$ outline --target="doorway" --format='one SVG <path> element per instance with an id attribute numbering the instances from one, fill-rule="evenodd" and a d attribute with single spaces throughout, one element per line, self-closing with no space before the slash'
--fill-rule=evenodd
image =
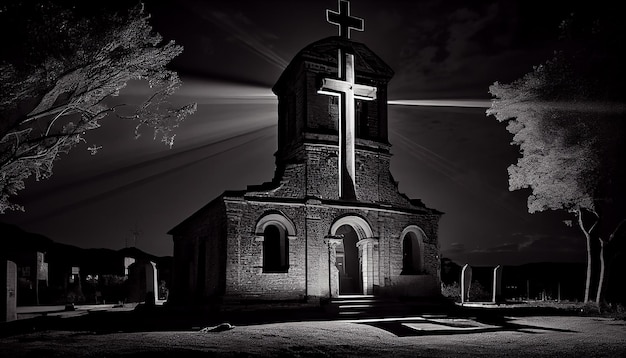
<path id="1" fill-rule="evenodd" d="M 336 235 L 343 235 L 343 243 L 336 247 L 336 266 L 339 272 L 339 294 L 344 295 L 355 294 L 359 295 L 363 294 L 363 288 L 361 267 L 359 255 L 359 250 L 356 245 L 359 240 L 357 232 L 349 224 L 345 224 L 337 228 Z"/>

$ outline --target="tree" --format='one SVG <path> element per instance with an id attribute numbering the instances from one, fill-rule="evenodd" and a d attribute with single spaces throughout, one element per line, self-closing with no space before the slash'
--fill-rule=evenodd
<path id="1" fill-rule="evenodd" d="M 10 210 L 24 210 L 21 206 L 11 202 L 9 198 L 25 187 L 24 181 L 32 175 L 38 180 L 51 177 L 54 161 L 81 142 L 85 142 L 84 133 L 99 127 L 102 120 L 111 114 L 136 121 L 136 137 L 141 127 L 148 126 L 154 128 L 154 135 L 171 147 L 174 139 L 173 131 L 185 117 L 195 112 L 196 105 L 192 104 L 179 108 L 172 108 L 166 100 L 181 84 L 178 75 L 165 67 L 171 60 L 182 52 L 182 47 L 170 42 L 164 42 L 159 34 L 152 31 L 148 17 L 141 4 L 129 8 L 122 0 L 98 4 L 75 1 L 55 1 L 19 2 L 0 6 L 0 38 L 4 47 L 0 59 L 0 213 Z M 146 80 L 154 91 L 132 114 L 123 116 L 115 111 L 120 107 L 107 104 L 107 97 L 117 96 L 129 80 Z M 100 147 L 93 143 L 88 149 L 94 154 Z"/>
<path id="2" fill-rule="evenodd" d="M 595 300 L 598 304 L 602 301 L 607 259 L 611 250 L 618 247 L 618 238 L 623 237 L 626 229 L 626 197 L 624 187 L 626 181 L 624 155 L 626 148 L 623 138 L 626 133 L 624 84 L 626 79 L 624 68 L 624 27 L 612 17 L 599 14 L 587 14 L 583 16 L 573 15 L 562 23 L 561 49 L 549 60 L 521 78 L 509 84 L 494 83 L 488 91 L 495 97 L 486 113 L 507 124 L 507 130 L 514 135 L 512 144 L 520 147 L 521 156 L 517 163 L 508 167 L 510 191 L 527 188 L 533 191 L 528 198 L 529 213 L 563 209 L 574 213 L 587 242 L 587 276 L 585 288 L 585 302 L 589 301 L 593 262 L 597 259 L 600 266 Z M 594 256 L 594 246 L 599 246 L 599 252 Z"/>

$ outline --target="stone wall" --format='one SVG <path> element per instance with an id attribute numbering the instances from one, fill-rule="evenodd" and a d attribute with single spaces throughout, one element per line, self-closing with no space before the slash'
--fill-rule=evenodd
<path id="1" fill-rule="evenodd" d="M 382 296 L 403 297 L 434 297 L 440 295 L 440 283 L 434 276 L 428 275 L 402 275 L 392 277 L 386 287 L 381 287 L 374 293 Z"/>
<path id="2" fill-rule="evenodd" d="M 339 200 L 338 174 L 339 148 L 333 141 L 338 137 L 331 135 L 310 135 L 310 141 L 292 153 L 292 159 L 285 164 L 285 168 L 276 171 L 275 188 L 270 190 L 251 190 L 245 195 L 257 197 L 294 198 L 304 199 L 312 197 L 324 200 Z M 355 188 L 358 201 L 364 203 L 378 203 L 401 208 L 412 208 L 408 198 L 398 192 L 397 184 L 390 173 L 390 161 L 391 155 L 387 152 L 388 146 L 381 145 L 371 141 L 363 140 L 357 140 L 357 144 L 361 143 L 361 149 L 357 149 L 355 154 L 356 184 Z"/>
<path id="3" fill-rule="evenodd" d="M 228 219 L 226 278 L 226 295 L 243 298 L 266 299 L 303 299 L 306 295 L 306 231 L 304 227 L 305 212 L 303 207 L 280 207 L 270 204 L 226 199 L 226 204 Z M 292 221 L 296 229 L 296 236 L 288 239 L 288 251 L 289 267 L 287 273 L 263 273 L 263 241 L 255 233 L 256 223 L 267 213 L 281 213 Z"/>
<path id="4" fill-rule="evenodd" d="M 317 297 L 327 297 L 331 288 L 331 279 L 327 239 L 332 225 L 339 218 L 350 215 L 361 217 L 368 222 L 376 242 L 376 250 L 368 253 L 375 264 L 371 276 L 376 290 L 386 286 L 397 286 L 402 283 L 418 281 L 421 283 L 413 291 L 417 290 L 419 295 L 427 296 L 438 288 L 439 276 L 438 246 L 436 237 L 438 216 L 409 213 L 368 208 L 342 207 L 328 207 L 318 200 L 310 200 L 305 203 L 282 203 L 258 201 L 242 198 L 226 198 L 226 210 L 228 217 L 227 260 L 226 265 L 225 296 L 237 299 L 280 300 L 290 300 Z M 296 235 L 289 240 L 289 270 L 284 273 L 263 273 L 263 241 L 254 231 L 259 220 L 268 213 L 277 213 L 283 215 L 294 224 Z M 419 277 L 410 278 L 402 276 L 402 254 L 401 233 L 408 225 L 417 225 L 425 234 L 423 252 L 424 270 Z M 408 292 L 406 287 L 400 290 L 396 288 L 395 293 Z"/>
<path id="5" fill-rule="evenodd" d="M 279 100 L 277 167 L 273 181 L 241 192 L 227 192 L 174 229 L 176 276 L 182 293 L 202 297 L 221 295 L 234 299 L 284 300 L 326 297 L 338 286 L 337 271 L 329 259 L 335 252 L 329 242 L 332 224 L 341 217 L 351 216 L 351 225 L 367 222 L 371 230 L 371 238 L 360 234 L 358 247 L 367 277 L 367 290 L 400 294 L 425 295 L 438 291 L 439 269 L 437 226 L 441 213 L 412 202 L 400 193 L 390 171 L 391 154 L 387 136 L 387 84 L 394 72 L 365 45 L 333 37 L 314 43 L 300 52 L 283 73 L 273 89 Z M 323 78 L 337 76 L 337 47 L 356 54 L 356 82 L 377 87 L 377 100 L 362 103 L 367 117 L 358 124 L 362 126 L 355 143 L 355 185 L 356 201 L 340 200 L 339 195 L 338 97 L 316 93 Z M 285 273 L 263 272 L 263 234 L 255 231 L 260 219 L 268 214 L 285 216 L 295 232 L 288 240 L 289 268 Z M 424 270 L 414 277 L 402 276 L 402 232 L 412 224 L 424 233 L 422 250 Z"/>
<path id="6" fill-rule="evenodd" d="M 201 302 L 211 297 L 223 295 L 225 288 L 225 276 L 224 278 L 226 255 L 226 214 L 223 199 L 219 197 L 170 232 L 174 237 L 174 274 L 172 278 L 172 293 L 169 298 L 174 302 Z"/>
<path id="7" fill-rule="evenodd" d="M 385 175 L 380 176 L 381 172 L 388 172 L 389 168 L 384 167 L 385 162 L 383 158 L 384 154 L 381 154 L 357 149 L 355 157 L 356 160 L 355 167 L 356 172 L 355 185 L 356 196 L 359 201 L 364 202 L 377 203 L 381 201 L 380 190 L 380 181 L 381 177 L 385 177 Z"/>
<path id="8" fill-rule="evenodd" d="M 305 148 L 307 159 L 307 167 L 306 171 L 307 181 L 307 196 L 323 199 L 337 199 L 339 195 L 338 176 L 338 164 L 339 156 L 338 147 L 326 145 L 306 145 Z"/>

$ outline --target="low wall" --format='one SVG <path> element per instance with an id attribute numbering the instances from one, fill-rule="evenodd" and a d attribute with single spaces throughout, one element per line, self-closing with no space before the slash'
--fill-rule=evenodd
<path id="1" fill-rule="evenodd" d="M 402 297 L 437 297 L 441 295 L 439 283 L 436 277 L 429 275 L 400 275 L 391 277 L 387 286 L 378 288 L 378 294 L 383 296 Z"/>

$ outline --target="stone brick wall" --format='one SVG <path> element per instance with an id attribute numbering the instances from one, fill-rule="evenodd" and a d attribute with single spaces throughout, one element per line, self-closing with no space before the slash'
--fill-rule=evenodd
<path id="1" fill-rule="evenodd" d="M 272 300 L 281 299 L 300 299 L 306 297 L 306 243 L 305 214 L 303 207 L 278 207 L 272 204 L 235 200 L 231 201 L 227 199 L 226 203 L 228 219 L 227 255 L 226 272 L 226 294 L 240 298 L 248 298 Z M 258 221 L 267 213 L 275 213 L 277 209 L 294 223 L 296 230 L 296 237 L 289 239 L 288 250 L 289 267 L 287 273 L 263 273 L 263 242 L 257 239 L 254 230 Z"/>
<path id="2" fill-rule="evenodd" d="M 289 300 L 328 296 L 331 289 L 332 272 L 329 261 L 329 251 L 326 238 L 331 232 L 331 227 L 336 220 L 347 215 L 361 217 L 368 223 L 372 231 L 372 237 L 376 240 L 375 249 L 368 251 L 368 260 L 373 262 L 369 279 L 374 285 L 374 293 L 398 295 L 409 293 L 414 296 L 426 296 L 439 291 L 439 252 L 437 233 L 438 214 L 418 213 L 371 207 L 356 207 L 339 203 L 329 205 L 318 199 L 292 202 L 268 202 L 261 196 L 255 197 L 243 195 L 218 198 L 223 204 L 210 206 L 194 216 L 175 237 L 176 295 L 183 294 L 193 297 L 209 297 L 223 294 L 230 299 Z M 263 243 L 255 232 L 258 221 L 269 213 L 280 213 L 290 220 L 295 228 L 295 235 L 289 241 L 289 270 L 285 273 L 263 273 Z M 424 232 L 423 249 L 424 270 L 420 275 L 402 276 L 402 232 L 408 225 L 416 225 Z M 202 240 L 206 243 L 206 282 L 203 288 L 198 282 L 200 263 Z"/>
<path id="3" fill-rule="evenodd" d="M 195 214 L 172 231 L 175 243 L 175 287 L 180 295 L 203 297 L 224 295 L 228 299 L 284 300 L 326 297 L 338 286 L 337 270 L 329 264 L 333 249 L 329 249 L 328 239 L 333 223 L 345 216 L 359 217 L 369 224 L 373 237 L 362 238 L 358 249 L 365 254 L 368 290 L 383 294 L 421 296 L 439 294 L 439 251 L 437 227 L 441 213 L 410 201 L 406 196 L 401 194 L 390 172 L 390 147 L 387 137 L 387 83 L 394 73 L 377 56 L 361 44 L 349 43 L 356 56 L 357 82 L 377 87 L 377 101 L 367 102 L 367 132 L 356 139 L 356 202 L 340 201 L 338 183 L 338 107 L 332 96 L 318 94 L 317 89 L 322 77 L 336 77 L 336 44 L 345 40 L 333 38 L 327 43 L 317 43 L 311 46 L 321 52 L 303 50 L 285 71 L 273 89 L 279 98 L 279 146 L 276 156 L 277 169 L 271 182 L 238 193 L 228 192 Z M 293 223 L 296 233 L 289 240 L 289 267 L 286 273 L 263 273 L 263 237 L 255 233 L 257 222 L 268 213 L 281 213 Z M 402 232 L 410 225 L 415 225 L 424 232 L 422 259 L 425 268 L 420 275 L 402 275 Z M 197 283 L 203 277 L 207 278 L 203 285 Z"/>
<path id="4" fill-rule="evenodd" d="M 329 283 L 330 272 L 331 268 L 329 264 L 329 252 L 325 237 L 328 233 L 329 228 L 326 220 L 324 220 L 324 210 L 316 206 L 306 206 L 306 233 L 307 237 L 306 241 L 307 247 L 307 295 L 310 297 L 328 297 L 330 288 Z"/>
<path id="5" fill-rule="evenodd" d="M 386 274 L 386 281 L 381 294 L 420 296 L 429 296 L 440 292 L 440 271 L 439 248 L 437 235 L 439 215 L 419 215 L 413 214 L 405 216 L 394 214 L 387 214 L 383 216 L 385 234 L 388 239 L 382 246 L 388 254 L 389 261 Z M 417 225 L 426 235 L 423 241 L 423 253 L 424 271 L 419 275 L 401 275 L 402 269 L 402 240 L 401 233 L 408 225 Z M 413 285 L 416 287 L 402 287 L 405 285 Z"/>
<path id="6" fill-rule="evenodd" d="M 379 173 L 386 170 L 381 165 L 381 156 L 385 155 L 369 151 L 361 150 L 357 150 L 355 155 L 356 159 L 355 168 L 356 173 L 355 184 L 355 188 L 357 199 L 362 202 L 376 203 L 380 202 L 380 185 L 379 181 L 380 177 Z"/>
<path id="7" fill-rule="evenodd" d="M 337 134 L 339 117 L 338 108 L 338 97 L 327 95 L 317 93 L 318 85 L 323 77 L 327 77 L 330 71 L 324 67 L 323 72 L 317 72 L 320 70 L 314 67 L 310 68 L 306 75 L 306 83 L 304 84 L 306 91 L 302 94 L 306 95 L 307 100 L 306 105 L 307 112 L 306 129 L 309 131 L 332 134 Z"/>
<path id="8" fill-rule="evenodd" d="M 290 162 L 285 163 L 283 167 L 276 170 L 274 181 L 273 180 L 274 185 L 271 189 L 261 190 L 258 188 L 250 187 L 246 195 L 258 197 L 272 197 L 285 199 L 304 198 L 305 196 L 306 181 L 307 177 L 306 173 L 307 167 L 298 157 L 294 157 Z"/>
<path id="9" fill-rule="evenodd" d="M 218 198 L 171 231 L 174 237 L 174 256 L 171 301 L 176 302 L 187 303 L 202 302 L 211 297 L 222 295 L 225 290 L 225 267 L 226 257 L 225 253 L 226 223 L 226 216 L 225 207 L 222 198 Z"/>
<path id="10" fill-rule="evenodd" d="M 307 196 L 323 199 L 337 199 L 339 195 L 338 176 L 338 166 L 339 154 L 337 146 L 321 145 L 306 145 L 305 148 L 307 159 L 306 181 L 307 183 L 306 192 Z"/>
<path id="11" fill-rule="evenodd" d="M 318 200 L 310 200 L 303 204 L 261 202 L 243 197 L 232 201 L 228 198 L 226 204 L 229 222 L 226 273 L 226 295 L 242 299 L 260 299 L 264 300 L 297 299 L 308 297 L 326 297 L 330 289 L 328 246 L 325 240 L 333 223 L 339 218 L 348 215 L 361 216 L 368 222 L 377 241 L 377 247 L 372 258 L 376 263 L 372 277 L 378 289 L 387 286 L 398 286 L 399 283 L 420 280 L 422 288 L 430 281 L 434 286 L 417 293 L 424 295 L 437 287 L 439 266 L 436 233 L 437 216 L 395 212 L 366 208 L 342 207 L 328 207 Z M 285 273 L 263 273 L 263 244 L 254 233 L 255 225 L 265 214 L 279 212 L 292 221 L 296 229 L 296 237 L 289 241 L 289 270 Z M 421 278 L 398 278 L 402 269 L 402 258 L 401 233 L 408 225 L 418 225 L 426 234 L 423 257 L 425 269 Z M 394 292 L 405 292 L 396 287 Z M 433 279 L 425 279 L 426 275 Z"/>
<path id="12" fill-rule="evenodd" d="M 339 147 L 334 143 L 338 136 L 317 134 L 309 136 L 310 143 L 305 143 L 297 150 L 292 150 L 290 160 L 284 164 L 284 169 L 276 171 L 276 188 L 264 191 L 254 190 L 249 192 L 248 196 L 286 198 L 300 198 L 313 197 L 325 200 L 339 200 L 338 173 Z M 408 198 L 398 192 L 397 185 L 390 172 L 390 160 L 391 156 L 388 152 L 388 146 L 377 144 L 371 141 L 356 140 L 361 148 L 356 150 L 355 159 L 356 179 L 356 192 L 358 201 L 366 203 L 379 203 L 404 208 L 412 208 Z"/>

